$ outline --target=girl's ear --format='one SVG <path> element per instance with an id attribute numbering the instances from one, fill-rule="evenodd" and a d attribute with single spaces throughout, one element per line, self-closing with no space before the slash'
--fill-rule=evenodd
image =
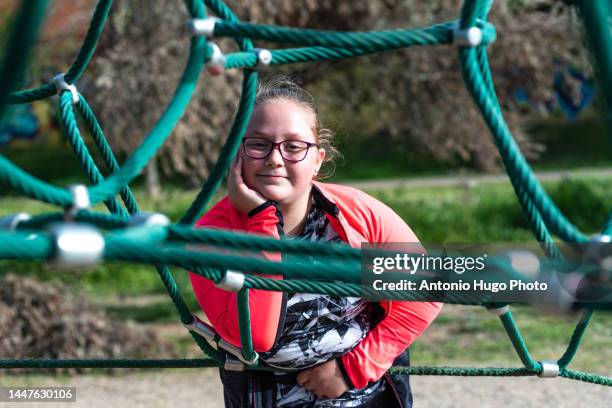
<path id="1" fill-rule="evenodd" d="M 315 165 L 313 169 L 313 178 L 316 179 L 317 177 L 325 157 L 326 153 L 326 152 L 323 148 L 319 148 L 318 154 L 317 156 Z"/>
<path id="2" fill-rule="evenodd" d="M 325 158 L 326 154 L 326 152 L 324 148 L 320 148 L 318 149 L 317 166 L 317 173 L 318 171 L 318 170 L 321 166 Z"/>

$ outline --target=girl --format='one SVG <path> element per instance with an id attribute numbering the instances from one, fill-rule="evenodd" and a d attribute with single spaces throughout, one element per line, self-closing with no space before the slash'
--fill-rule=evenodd
<path id="1" fill-rule="evenodd" d="M 356 297 L 339 297 L 301 293 L 285 293 L 250 289 L 249 294 L 253 345 L 263 361 L 279 370 L 275 372 L 251 371 L 239 372 L 220 369 L 226 407 L 406 407 L 413 405 L 407 374 L 391 376 L 385 373 L 391 365 L 408 365 L 407 347 L 423 332 L 439 312 L 442 304 L 430 302 L 387 301 L 370 303 Z M 198 221 L 197 225 L 244 231 L 276 237 L 295 238 L 326 242 L 345 242 L 357 248 L 363 242 L 418 242 L 417 237 L 398 215 L 385 205 L 357 189 L 319 182 L 322 165 L 332 160 L 336 151 L 331 144 L 331 132 L 322 128 L 312 97 L 297 85 L 284 77 L 276 77 L 259 89 L 254 110 L 239 152 L 228 176 L 228 194 Z M 191 273 L 190 278 L 199 303 L 219 335 L 232 344 L 240 346 L 236 293 L 223 290 L 201 276 Z M 262 275 L 276 280 L 282 277 L 274 275 Z"/>

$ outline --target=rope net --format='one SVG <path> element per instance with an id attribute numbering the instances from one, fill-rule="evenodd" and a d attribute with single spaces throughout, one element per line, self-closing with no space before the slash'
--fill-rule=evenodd
<path id="1" fill-rule="evenodd" d="M 21 85 L 28 54 L 43 23 L 47 1 L 21 1 L 0 70 L 0 115 L 7 105 L 27 103 L 59 94 L 58 106 L 62 127 L 91 182 L 90 186 L 57 187 L 33 177 L 0 155 L 0 184 L 28 197 L 61 207 L 62 211 L 34 216 L 19 214 L 0 220 L 0 259 L 47 261 L 66 267 L 85 266 L 101 261 L 128 261 L 154 265 L 183 322 L 207 359 L 149 360 L 0 360 L 0 368 L 147 367 L 200 367 L 223 366 L 227 368 L 271 370 L 255 353 L 251 340 L 248 289 L 308 292 L 357 297 L 364 293 L 360 283 L 360 250 L 337 244 L 333 245 L 269 239 L 219 230 L 196 229 L 192 227 L 217 191 L 239 147 L 254 106 L 258 77 L 257 67 L 319 61 L 331 61 L 414 46 L 455 45 L 467 88 L 490 130 L 520 204 L 536 238 L 551 259 L 562 259 L 551 234 L 567 242 L 609 241 L 612 230 L 612 211 L 597 238 L 589 238 L 563 215 L 535 177 L 506 124 L 493 86 L 486 47 L 496 39 L 495 27 L 486 20 L 494 0 L 465 0 L 459 19 L 422 28 L 366 32 L 338 32 L 242 23 L 221 0 L 183 0 L 192 20 L 187 21 L 191 37 L 188 60 L 172 98 L 156 124 L 120 168 L 93 111 L 75 86 L 90 62 L 111 7 L 112 0 L 99 0 L 81 47 L 69 70 L 51 83 L 31 89 L 15 91 Z M 208 179 L 180 221 L 172 226 L 161 214 L 142 214 L 129 186 L 165 142 L 187 108 L 203 70 L 215 75 L 230 69 L 242 69 L 243 75 L 241 98 L 231 130 Z M 389 371 L 425 375 L 497 376 L 558 376 L 612 387 L 612 378 L 568 369 L 595 309 L 610 310 L 610 302 L 592 302 L 587 304 L 562 357 L 550 363 L 533 359 L 508 307 L 490 304 L 483 300 L 458 297 L 449 303 L 482 305 L 495 310 L 523 365 L 519 368 L 393 367 Z M 227 282 L 233 269 L 284 275 L 280 281 L 249 274 L 241 275 L 242 283 L 237 293 L 242 349 L 231 348 L 187 308 L 168 265 L 186 268 L 216 283 Z M 583 20 L 612 125 L 612 55 L 608 25 L 612 6 L 606 0 L 573 0 Z M 222 252 L 205 252 L 189 249 L 189 243 L 252 251 L 278 251 L 292 256 L 280 262 Z M 76 121 L 80 116 L 111 175 L 105 179 L 88 150 Z M 212 40 L 215 36 L 234 38 L 241 51 L 224 55 Z M 254 48 L 251 39 L 296 46 L 272 51 Z M 414 292 L 384 292 L 388 299 L 420 300 Z M 314 266 L 299 259 L 312 253 L 329 261 Z M 89 211 L 89 206 L 103 202 L 110 213 Z M 78 248 L 71 247 L 68 238 L 79 241 Z M 216 16 L 209 18 L 206 7 Z M 311 280 L 324 275 L 325 281 Z"/>

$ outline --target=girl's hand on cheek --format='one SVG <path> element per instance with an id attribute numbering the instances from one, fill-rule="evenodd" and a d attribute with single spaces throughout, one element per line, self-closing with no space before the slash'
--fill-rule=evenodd
<path id="1" fill-rule="evenodd" d="M 242 158 L 239 153 L 230 170 L 228 176 L 228 194 L 233 206 L 240 212 L 247 214 L 260 205 L 267 201 L 260 193 L 248 187 L 245 183 L 242 176 Z"/>

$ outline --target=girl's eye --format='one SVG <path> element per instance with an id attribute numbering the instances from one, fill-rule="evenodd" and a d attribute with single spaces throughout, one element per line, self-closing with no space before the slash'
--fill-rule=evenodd
<path id="1" fill-rule="evenodd" d="M 304 144 L 298 143 L 290 143 L 286 145 L 286 150 L 294 152 L 299 151 L 305 148 Z"/>
<path id="2" fill-rule="evenodd" d="M 264 150 L 268 148 L 268 144 L 267 144 L 263 142 L 250 142 L 248 145 L 249 148 L 260 150 Z"/>

